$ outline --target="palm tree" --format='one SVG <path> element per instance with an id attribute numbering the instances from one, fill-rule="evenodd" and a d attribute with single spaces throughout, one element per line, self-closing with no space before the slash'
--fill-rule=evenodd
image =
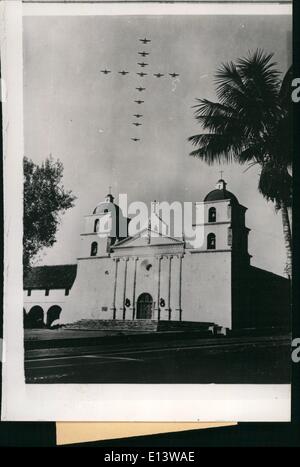
<path id="1" fill-rule="evenodd" d="M 291 206 L 292 178 L 291 174 L 292 158 L 292 114 L 291 91 L 292 69 L 288 70 L 283 80 L 280 79 L 280 73 L 276 68 L 276 63 L 272 62 L 273 54 L 266 54 L 262 50 L 258 50 L 244 58 L 238 59 L 236 63 L 232 62 L 221 65 L 216 74 L 216 89 L 218 102 L 213 102 L 206 99 L 197 99 L 195 117 L 202 126 L 204 132 L 188 138 L 196 148 L 189 154 L 203 160 L 209 164 L 225 162 L 229 163 L 234 161 L 239 163 L 252 165 L 259 164 L 261 169 L 258 189 L 266 199 L 274 202 L 277 210 L 281 210 L 285 245 L 287 254 L 286 274 L 291 277 L 292 269 L 292 238 L 288 210 Z"/>

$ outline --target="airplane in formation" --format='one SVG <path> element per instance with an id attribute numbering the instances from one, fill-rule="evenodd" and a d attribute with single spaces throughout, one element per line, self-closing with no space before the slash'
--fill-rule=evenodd
<path id="1" fill-rule="evenodd" d="M 176 73 L 169 73 L 170 76 L 174 78 L 175 78 L 180 75 Z"/>
<path id="2" fill-rule="evenodd" d="M 141 140 L 138 138 L 131 138 L 132 140 L 136 142 Z"/>
<path id="3" fill-rule="evenodd" d="M 140 118 L 144 116 L 140 114 L 134 114 L 133 116 L 137 117 L 135 118 Z"/>
<path id="4" fill-rule="evenodd" d="M 162 77 L 163 75 L 164 77 L 164 74 L 158 73 L 153 75 L 156 76 L 158 78 Z"/>
<path id="5" fill-rule="evenodd" d="M 142 124 L 138 122 L 133 122 L 135 123 L 131 123 L 136 126 L 137 126 L 137 127 L 142 125 Z"/>
<path id="6" fill-rule="evenodd" d="M 143 87 L 137 87 L 136 90 L 139 90 L 137 91 L 141 92 L 147 89 Z"/>
<path id="7" fill-rule="evenodd" d="M 105 74 L 111 73 L 111 71 L 106 69 L 100 71 Z"/>
<path id="8" fill-rule="evenodd" d="M 146 76 L 148 74 L 143 72 L 138 72 L 137 74 L 142 77 Z"/>
<path id="9" fill-rule="evenodd" d="M 139 41 L 143 42 L 145 44 L 149 43 L 150 41 L 151 43 L 151 40 L 146 38 L 142 39 L 139 39 Z"/>
<path id="10" fill-rule="evenodd" d="M 123 71 L 119 71 L 118 73 L 123 75 L 123 76 L 129 73 L 130 72 L 126 71 L 122 70 Z"/>
<path id="11" fill-rule="evenodd" d="M 142 67 L 148 66 L 148 64 L 143 62 L 137 64 L 140 65 Z"/>
<path id="12" fill-rule="evenodd" d="M 145 57 L 150 54 L 148 53 L 150 52 L 141 51 L 143 52 L 138 52 L 138 54 L 144 57 Z"/>
<path id="13" fill-rule="evenodd" d="M 138 104 L 141 104 L 145 102 L 141 100 L 140 100 L 135 100 L 134 102 Z"/>

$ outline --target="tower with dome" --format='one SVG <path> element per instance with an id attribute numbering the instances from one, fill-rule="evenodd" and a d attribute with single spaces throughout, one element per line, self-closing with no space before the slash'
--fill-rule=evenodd
<path id="1" fill-rule="evenodd" d="M 32 310 L 39 314 L 39 326 L 50 326 L 54 323 L 82 329 L 172 330 L 204 328 L 214 333 L 225 333 L 231 330 L 287 325 L 289 313 L 289 284 L 285 278 L 257 268 L 251 265 L 251 256 L 248 251 L 248 238 L 250 230 L 246 225 L 246 208 L 240 204 L 237 197 L 227 189 L 227 183 L 221 177 L 213 190 L 206 195 L 203 201 L 195 203 L 195 210 L 202 214 L 195 217 L 200 220 L 195 226 L 202 231 L 202 243 L 196 245 L 187 240 L 184 230 L 181 236 L 173 237 L 169 234 L 172 230 L 163 217 L 156 215 L 157 225 L 163 227 L 156 230 L 150 220 L 134 235 L 129 236 L 130 221 L 115 202 L 111 191 L 85 218 L 84 229 L 81 235 L 81 246 L 76 265 L 45 266 L 34 268 L 24 280 L 24 311 L 29 323 Z M 49 311 L 55 302 L 56 312 L 49 317 Z M 34 315 L 31 320 L 34 324 Z"/>

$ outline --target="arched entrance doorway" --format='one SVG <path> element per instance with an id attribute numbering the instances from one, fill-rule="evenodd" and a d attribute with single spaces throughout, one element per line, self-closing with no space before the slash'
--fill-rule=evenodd
<path id="1" fill-rule="evenodd" d="M 62 309 L 61 307 L 57 305 L 54 305 L 50 307 L 47 313 L 47 327 L 50 327 L 53 322 L 58 319 L 59 319 Z"/>
<path id="2" fill-rule="evenodd" d="M 31 308 L 27 316 L 26 323 L 27 327 L 30 328 L 43 328 L 44 326 L 44 313 L 42 307 L 41 307 L 37 305 Z"/>
<path id="3" fill-rule="evenodd" d="M 136 318 L 139 319 L 151 319 L 152 317 L 152 313 L 153 301 L 152 296 L 148 293 L 143 293 L 138 297 L 137 304 L 137 313 Z"/>

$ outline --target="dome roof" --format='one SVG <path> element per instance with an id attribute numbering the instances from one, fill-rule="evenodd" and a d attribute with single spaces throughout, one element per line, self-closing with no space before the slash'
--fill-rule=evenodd
<path id="1" fill-rule="evenodd" d="M 229 199 L 234 202 L 238 203 L 238 200 L 235 195 L 226 189 L 226 182 L 222 179 L 217 182 L 216 189 L 215 189 L 210 192 L 205 196 L 204 201 L 214 201 L 225 200 Z"/>
<path id="2" fill-rule="evenodd" d="M 99 203 L 94 210 L 93 213 L 94 214 L 100 215 L 103 214 L 110 212 L 114 212 L 118 213 L 119 211 L 119 206 L 117 206 L 114 202 L 114 197 L 110 194 L 108 194 L 105 199 L 105 201 Z"/>
<path id="3" fill-rule="evenodd" d="M 93 212 L 93 214 L 104 214 L 110 212 L 114 212 L 119 210 L 119 207 L 113 203 L 108 202 L 100 202 L 96 207 Z"/>

